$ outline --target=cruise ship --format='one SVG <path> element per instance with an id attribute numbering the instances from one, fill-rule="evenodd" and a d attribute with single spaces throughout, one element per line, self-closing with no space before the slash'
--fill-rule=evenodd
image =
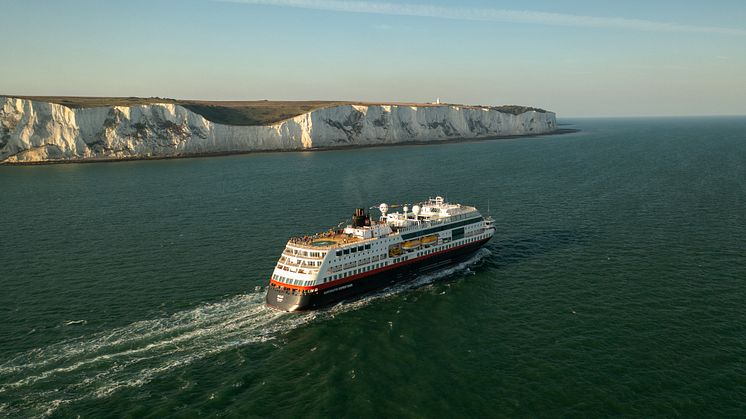
<path id="1" fill-rule="evenodd" d="M 400 282 L 409 280 L 425 272 L 440 269 L 466 259 L 488 241 L 496 233 L 492 217 L 484 217 L 475 207 L 449 203 L 439 196 L 411 206 L 404 205 L 399 212 L 389 212 L 389 206 L 384 203 L 379 205 L 380 217 L 375 221 L 363 207 L 356 209 L 349 225 L 342 229 L 334 229 L 309 236 L 290 238 L 271 276 L 266 297 L 266 305 L 284 311 L 299 311 L 312 310 Z"/>

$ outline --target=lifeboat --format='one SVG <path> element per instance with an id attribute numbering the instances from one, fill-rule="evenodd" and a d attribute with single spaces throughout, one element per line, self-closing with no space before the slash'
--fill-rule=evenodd
<path id="1" fill-rule="evenodd" d="M 425 237 L 421 239 L 421 243 L 426 246 L 434 244 L 437 244 L 438 236 L 434 234 Z"/>
<path id="2" fill-rule="evenodd" d="M 397 246 L 395 247 L 391 247 L 389 251 L 389 256 L 394 257 L 401 255 L 401 248 Z"/>
<path id="3" fill-rule="evenodd" d="M 414 250 L 420 247 L 422 245 L 421 244 L 420 240 L 410 240 L 412 241 L 407 241 L 405 242 L 401 245 L 402 249 L 407 250 Z"/>

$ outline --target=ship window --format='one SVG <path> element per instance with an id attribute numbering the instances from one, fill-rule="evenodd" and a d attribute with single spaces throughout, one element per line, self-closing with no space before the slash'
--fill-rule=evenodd
<path id="1" fill-rule="evenodd" d="M 364 246 L 366 247 L 365 248 L 366 250 L 371 248 L 371 246 L 372 245 L 368 244 Z"/>
<path id="2" fill-rule="evenodd" d="M 348 249 L 344 249 L 343 253 L 345 254 L 349 254 L 350 252 L 350 250 Z"/>
<path id="3" fill-rule="evenodd" d="M 357 252 L 357 248 L 353 248 L 355 247 L 351 248 L 351 252 L 353 253 Z"/>
<path id="4" fill-rule="evenodd" d="M 337 250 L 339 251 L 336 251 L 336 256 L 342 256 L 343 252 L 341 250 Z"/>
<path id="5" fill-rule="evenodd" d="M 358 251 L 363 251 L 364 249 L 364 247 L 362 246 L 360 246 L 358 247 L 357 248 Z"/>

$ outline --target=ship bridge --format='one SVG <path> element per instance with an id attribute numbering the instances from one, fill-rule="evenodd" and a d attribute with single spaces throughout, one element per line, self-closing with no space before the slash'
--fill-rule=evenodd
<path id="1" fill-rule="evenodd" d="M 437 223 L 445 221 L 454 221 L 478 214 L 478 212 L 475 207 L 447 203 L 442 196 L 438 196 L 427 201 L 413 205 L 411 209 L 406 205 L 402 208 L 402 212 L 387 213 L 383 210 L 389 207 L 385 204 L 381 204 L 380 208 L 382 213 L 381 219 L 398 231 L 405 230 L 415 226 L 419 226 L 423 223 Z"/>

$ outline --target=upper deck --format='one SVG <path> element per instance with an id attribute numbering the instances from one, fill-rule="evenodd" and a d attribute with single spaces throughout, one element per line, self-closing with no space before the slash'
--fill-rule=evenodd
<path id="1" fill-rule="evenodd" d="M 288 248 L 302 249 L 306 251 L 323 251 L 371 241 L 381 237 L 395 236 L 420 230 L 472 217 L 479 214 L 475 207 L 446 203 L 442 197 L 436 197 L 424 202 L 416 204 L 409 210 L 408 206 L 403 206 L 403 212 L 388 213 L 388 205 L 382 204 L 378 207 L 381 212 L 380 221 L 371 220 L 367 215 L 358 213 L 353 217 L 353 224 L 341 230 L 331 229 L 327 231 L 309 236 L 291 238 L 288 242 Z"/>
<path id="2" fill-rule="evenodd" d="M 291 238 L 287 243 L 293 247 L 311 250 L 325 250 L 342 246 L 349 244 L 362 242 L 366 240 L 359 237 L 341 232 L 333 232 L 329 233 L 321 233 L 311 236 L 297 237 Z"/>

